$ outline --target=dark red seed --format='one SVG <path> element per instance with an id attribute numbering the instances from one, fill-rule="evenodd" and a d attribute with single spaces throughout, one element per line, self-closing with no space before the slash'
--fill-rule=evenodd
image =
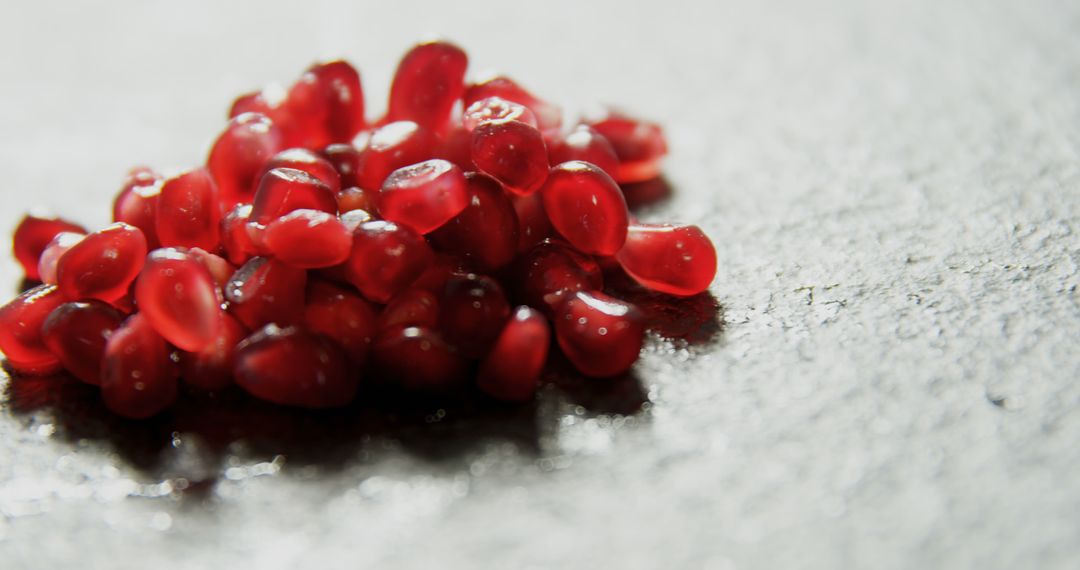
<path id="1" fill-rule="evenodd" d="M 113 222 L 124 222 L 139 228 L 146 238 L 150 249 L 154 249 L 160 246 L 157 236 L 156 223 L 157 202 L 160 194 L 163 178 L 158 174 L 147 167 L 136 167 L 129 172 L 122 188 L 114 201 L 113 210 Z"/>
<path id="2" fill-rule="evenodd" d="M 472 157 L 477 168 L 499 181 L 509 190 L 518 194 L 531 194 L 542 186 L 548 175 L 549 166 L 546 146 L 540 131 L 524 122 L 512 121 L 492 121 L 481 123 L 473 130 L 472 141 Z"/>
<path id="3" fill-rule="evenodd" d="M 101 381 L 102 360 L 105 352 L 106 342 L 113 332 L 120 327 L 125 318 L 124 314 L 109 304 L 96 300 L 65 303 L 54 309 L 42 324 L 41 335 L 47 347 L 57 357 L 64 368 L 74 376 L 89 384 L 99 385 Z"/>
<path id="4" fill-rule="evenodd" d="M 531 400 L 538 386 L 538 381 L 548 354 L 551 332 L 546 318 L 531 307 L 517 307 L 512 316 L 506 323 L 489 353 L 482 362 L 477 375 L 477 387 L 494 398 L 510 402 L 519 402 Z"/>
<path id="5" fill-rule="evenodd" d="M 644 318 L 638 307 L 598 292 L 578 291 L 568 298 L 560 309 L 555 321 L 556 338 L 561 349 L 579 372 L 592 377 L 607 377 L 619 375 L 627 371 L 639 357 L 644 335 Z"/>
<path id="6" fill-rule="evenodd" d="M 266 163 L 263 174 L 275 168 L 289 168 L 303 171 L 318 179 L 336 193 L 341 189 L 341 177 L 334 166 L 330 161 L 316 153 L 304 148 L 290 148 L 275 155 Z"/>
<path id="7" fill-rule="evenodd" d="M 224 211 L 230 209 L 236 204 L 251 202 L 265 164 L 271 157 L 284 148 L 283 138 L 280 129 L 264 115 L 253 113 L 244 113 L 231 119 L 223 132 L 214 143 L 207 160 L 207 166 L 216 184 Z"/>
<path id="8" fill-rule="evenodd" d="M 180 352 L 179 359 L 182 378 L 186 384 L 197 389 L 210 391 L 221 390 L 232 384 L 236 347 L 249 333 L 240 322 L 230 315 L 225 314 L 219 331 L 213 342 L 195 352 Z"/>
<path id="9" fill-rule="evenodd" d="M 76 224 L 54 217 L 30 214 L 23 217 L 16 229 L 13 236 L 13 251 L 16 258 L 22 266 L 26 277 L 32 280 L 39 280 L 38 266 L 43 252 L 58 233 L 65 232 L 86 233 L 86 229 Z"/>
<path id="10" fill-rule="evenodd" d="M 276 168 L 266 172 L 259 184 L 254 200 L 250 220 L 264 226 L 292 211 L 300 209 L 316 210 L 332 214 L 337 214 L 337 202 L 333 191 L 325 184 L 318 179 L 303 171 L 287 168 Z"/>
<path id="11" fill-rule="evenodd" d="M 433 152 L 435 157 L 450 161 L 466 172 L 476 170 L 476 167 L 472 159 L 472 132 L 461 126 L 455 126 L 450 129 L 437 140 Z"/>
<path id="12" fill-rule="evenodd" d="M 717 269 L 716 251 L 711 241 L 696 225 L 681 225 L 635 224 L 630 226 L 626 242 L 616 257 L 622 267 L 630 276 L 649 289 L 678 296 L 691 296 L 706 290 L 714 277 Z"/>
<path id="13" fill-rule="evenodd" d="M 386 221 L 372 221 L 361 224 L 354 232 L 352 250 L 345 269 L 347 278 L 368 299 L 385 304 L 398 292 L 406 288 L 419 277 L 432 261 L 433 253 L 423 237 L 408 228 Z"/>
<path id="14" fill-rule="evenodd" d="M 221 257 L 217 255 L 198 248 L 191 248 L 187 253 L 191 257 L 200 263 L 209 271 L 214 283 L 219 290 L 223 291 L 228 282 L 236 271 L 237 268 Z"/>
<path id="15" fill-rule="evenodd" d="M 379 195 L 379 212 L 387 220 L 401 224 L 425 235 L 442 226 L 465 208 L 469 199 L 465 176 L 461 169 L 446 160 L 433 159 L 397 169 L 386 178 Z"/>
<path id="16" fill-rule="evenodd" d="M 553 227 L 576 248 L 585 253 L 608 256 L 616 253 L 625 242 L 629 218 L 624 197 L 618 186 L 610 176 L 592 164 L 578 161 L 571 161 L 554 167 L 542 191 L 544 208 Z"/>
<path id="17" fill-rule="evenodd" d="M 271 222 L 265 229 L 265 245 L 271 254 L 284 263 L 301 268 L 315 268 L 335 266 L 345 262 L 348 258 L 352 247 L 352 233 L 336 216 L 318 210 L 300 209 L 291 212 Z"/>
<path id="18" fill-rule="evenodd" d="M 38 268 L 39 279 L 42 283 L 54 285 L 57 283 L 57 265 L 61 257 L 72 247 L 84 238 L 86 234 L 71 232 L 61 232 L 55 236 L 42 253 L 40 257 Z"/>
<path id="19" fill-rule="evenodd" d="M 411 392 L 426 394 L 443 394 L 459 388 L 464 384 L 468 371 L 467 362 L 433 330 L 422 327 L 395 327 L 382 331 L 372 346 L 372 357 L 380 379 L 392 385 Z"/>
<path id="20" fill-rule="evenodd" d="M 415 326 L 431 328 L 437 328 L 439 320 L 439 305 L 437 297 L 432 292 L 420 288 L 412 287 L 395 295 L 386 306 L 379 317 L 379 329 L 384 330 L 389 328 Z"/>
<path id="21" fill-rule="evenodd" d="M 468 106 L 463 117 L 463 128 L 468 131 L 472 131 L 483 122 L 507 120 L 514 120 L 522 122 L 534 127 L 538 126 L 535 115 L 526 106 L 498 97 L 488 97 L 477 101 Z"/>
<path id="22" fill-rule="evenodd" d="M 217 195 L 217 190 L 209 173 L 205 168 L 198 168 L 167 179 L 162 185 L 157 203 L 155 227 L 160 244 L 166 247 L 196 247 L 208 250 L 216 250 L 220 243 L 220 208 Z"/>
<path id="23" fill-rule="evenodd" d="M 252 209 L 252 204 L 238 204 L 222 218 L 221 240 L 223 249 L 228 260 L 235 265 L 241 265 L 259 253 L 249 234 L 247 226 L 250 220 Z"/>
<path id="24" fill-rule="evenodd" d="M 539 192 L 526 196 L 511 195 L 510 197 L 518 220 L 519 236 L 517 247 L 518 253 L 526 252 L 545 239 L 552 235 L 553 229 L 543 206 L 543 200 Z"/>
<path id="25" fill-rule="evenodd" d="M 638 120 L 617 112 L 611 112 L 606 118 L 588 123 L 594 129 L 610 141 L 619 160 L 618 172 L 613 176 L 618 183 L 638 182 L 658 177 L 660 170 L 660 161 L 667 153 L 667 144 L 661 128 L 657 124 Z"/>
<path id="26" fill-rule="evenodd" d="M 515 288 L 518 296 L 523 302 L 541 311 L 553 319 L 565 299 L 577 291 L 599 289 L 602 285 L 602 279 L 597 265 L 585 256 L 555 242 L 545 241 L 519 258 L 516 271 L 518 277 Z"/>
<path id="27" fill-rule="evenodd" d="M 138 228 L 120 222 L 88 235 L 68 250 L 59 260 L 57 266 L 57 280 L 60 291 L 69 300 L 99 299 L 110 303 L 123 297 L 143 266 L 147 252 L 146 240 Z"/>
<path id="28" fill-rule="evenodd" d="M 467 108 L 478 101 L 490 97 L 497 97 L 520 104 L 530 109 L 536 118 L 539 129 L 545 133 L 558 131 L 562 123 L 562 114 L 560 109 L 554 105 L 538 98 L 515 82 L 507 77 L 503 76 L 494 76 L 469 86 L 464 95 L 464 103 Z"/>
<path id="29" fill-rule="evenodd" d="M 321 153 L 333 167 L 340 177 L 340 188 L 346 188 L 359 186 L 358 175 L 360 168 L 361 150 L 350 143 L 329 144 Z"/>
<path id="30" fill-rule="evenodd" d="M 416 123 L 411 121 L 398 121 L 386 124 L 372 131 L 369 135 L 363 134 L 357 138 L 356 145 L 361 148 L 356 175 L 356 185 L 368 191 L 379 191 L 387 176 L 396 169 L 428 159 L 433 154 L 433 141 L 430 135 Z"/>
<path id="31" fill-rule="evenodd" d="M 56 371 L 60 365 L 58 358 L 47 347 L 41 334 L 43 323 L 54 310 L 66 301 L 55 286 L 41 285 L 24 292 L 0 308 L 0 349 L 6 357 L 9 365 L 14 371 L 24 374 L 48 374 Z"/>
<path id="32" fill-rule="evenodd" d="M 229 312 L 238 318 L 248 329 L 255 330 L 269 323 L 285 326 L 300 323 L 303 317 L 305 289 L 307 277 L 305 270 L 290 266 L 280 261 L 263 257 L 254 257 L 238 269 L 226 287 L 224 294 L 229 304 Z"/>
<path id="33" fill-rule="evenodd" d="M 218 290 L 210 273 L 203 264 L 182 249 L 164 248 L 151 252 L 136 284 L 136 301 L 141 312 L 159 334 L 172 344 L 185 351 L 199 351 L 216 340 L 219 334 L 224 316 Z"/>
<path id="34" fill-rule="evenodd" d="M 287 111 L 284 107 L 287 92 L 283 86 L 277 83 L 266 86 L 263 90 L 243 94 L 234 101 L 229 110 L 228 119 L 232 119 L 242 114 L 251 113 L 261 114 L 271 119 L 279 128 L 288 122 Z"/>
<path id="35" fill-rule="evenodd" d="M 593 164 L 614 178 L 619 174 L 620 162 L 611 143 L 602 135 L 594 129 L 586 125 L 579 125 L 572 131 L 564 136 L 560 137 L 548 147 L 551 164 L 559 164 L 570 161 L 581 161 Z"/>
<path id="36" fill-rule="evenodd" d="M 285 105 L 292 119 L 288 135 L 290 143 L 311 148 L 322 148 L 332 143 L 348 142 L 365 127 L 364 100 L 359 73 L 350 64 L 342 60 L 335 60 L 316 64 L 309 68 L 294 85 L 290 88 Z"/>
<path id="37" fill-rule="evenodd" d="M 337 193 L 336 197 L 338 206 L 338 211 L 343 215 L 348 212 L 356 210 L 364 210 L 370 214 L 378 211 L 377 206 L 378 194 L 374 192 L 370 192 L 354 186 L 344 189 Z"/>
<path id="38" fill-rule="evenodd" d="M 452 255 L 440 253 L 436 253 L 434 259 L 414 282 L 411 287 L 425 290 L 434 294 L 441 295 L 444 290 L 446 284 L 452 275 L 459 273 L 468 273 L 473 269 L 462 258 Z"/>
<path id="39" fill-rule="evenodd" d="M 352 291 L 323 281 L 313 281 L 308 283 L 304 319 L 304 324 L 309 330 L 326 336 L 341 346 L 354 363 L 360 364 L 364 362 L 377 330 L 377 318 L 375 310 L 371 304 Z"/>
<path id="40" fill-rule="evenodd" d="M 457 274 L 450 276 L 440 300 L 440 329 L 445 339 L 457 346 L 462 354 L 468 358 L 477 359 L 485 354 L 498 336 L 510 314 L 510 307 L 501 286 L 491 277 L 473 274 Z"/>
<path id="41" fill-rule="evenodd" d="M 464 92 L 464 77 L 468 62 L 465 52 L 449 42 L 436 41 L 420 44 L 409 51 L 400 62 L 391 85 L 387 121 L 411 120 L 435 132 L 440 132 L 448 126 L 453 108 Z"/>
<path id="42" fill-rule="evenodd" d="M 447 223 L 430 234 L 429 238 L 438 250 L 466 258 L 481 271 L 491 272 L 508 264 L 516 255 L 518 244 L 518 221 L 513 204 L 497 182 L 481 173 L 466 173 L 468 200 L 466 208 Z"/>
<path id="43" fill-rule="evenodd" d="M 156 332 L 141 312 L 130 317 L 108 338 L 102 364 L 101 385 L 102 395 L 107 407 L 119 415 L 134 419 L 143 419 L 160 413 L 174 403 L 178 393 L 176 365 L 170 357 L 170 350 L 165 340 Z"/>
<path id="44" fill-rule="evenodd" d="M 318 409 L 344 406 L 351 402 L 356 393 L 358 377 L 341 348 L 325 337 L 296 327 L 281 328 L 271 324 L 247 338 L 236 349 L 234 373 L 236 383 L 253 396 L 276 404 Z"/>

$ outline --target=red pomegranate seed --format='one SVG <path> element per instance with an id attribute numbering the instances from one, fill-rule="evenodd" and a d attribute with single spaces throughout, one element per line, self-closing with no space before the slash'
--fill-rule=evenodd
<path id="1" fill-rule="evenodd" d="M 468 205 L 455 217 L 428 236 L 436 248 L 445 252 L 461 256 L 471 262 L 481 271 L 490 272 L 507 265 L 516 255 L 518 243 L 518 221 L 513 205 L 498 183 L 481 173 L 467 173 L 466 177 L 468 194 Z"/>
<path id="2" fill-rule="evenodd" d="M 568 298 L 554 320 L 557 341 L 563 352 L 580 372 L 590 377 L 604 377 L 615 376 L 627 371 L 639 357 L 644 335 L 644 318 L 638 307 L 598 292 L 578 291 Z"/>
<path id="3" fill-rule="evenodd" d="M 201 264 L 209 271 L 214 283 L 219 290 L 222 292 L 232 276 L 236 271 L 236 267 L 223 258 L 217 255 L 198 248 L 192 248 L 186 252 L 189 256 L 197 261 Z"/>
<path id="4" fill-rule="evenodd" d="M 465 171 L 474 171 L 476 167 L 472 159 L 472 132 L 457 124 L 437 140 L 433 152 L 435 157 L 450 161 Z"/>
<path id="5" fill-rule="evenodd" d="M 481 363 L 477 377 L 477 385 L 482 391 L 499 400 L 511 402 L 529 401 L 533 396 L 538 386 L 538 381 L 548 354 L 551 332 L 546 318 L 531 307 L 521 306 L 516 308 L 499 335 L 490 352 Z"/>
<path id="6" fill-rule="evenodd" d="M 95 300 L 64 303 L 50 313 L 41 326 L 41 336 L 49 350 L 55 355 L 66 370 L 84 382 L 98 386 L 101 381 L 101 368 L 107 340 L 115 330 L 119 328 L 125 319 L 125 315 L 107 303 Z"/>
<path id="7" fill-rule="evenodd" d="M 638 224 L 630 226 L 626 242 L 616 257 L 623 269 L 638 282 L 652 290 L 679 296 L 691 296 L 706 290 L 714 277 L 717 269 L 716 253 L 712 241 L 695 225 L 670 225 Z"/>
<path id="8" fill-rule="evenodd" d="M 326 146 L 321 154 L 333 167 L 339 176 L 341 188 L 346 188 L 359 186 L 358 175 L 360 168 L 361 150 L 350 143 L 339 143 Z"/>
<path id="9" fill-rule="evenodd" d="M 436 41 L 417 45 L 404 56 L 396 71 L 391 88 L 387 116 L 388 121 L 411 120 L 434 132 L 440 132 L 448 126 L 453 108 L 464 92 L 464 77 L 468 62 L 465 52 L 449 42 Z"/>
<path id="10" fill-rule="evenodd" d="M 307 277 L 305 270 L 290 266 L 278 260 L 261 257 L 254 257 L 237 270 L 227 285 L 224 294 L 229 304 L 229 312 L 238 318 L 248 329 L 255 330 L 271 322 L 280 326 L 287 326 L 299 323 L 303 317 L 305 289 Z"/>
<path id="11" fill-rule="evenodd" d="M 565 299 L 577 291 L 586 290 L 596 290 L 602 288 L 602 278 L 595 262 L 569 248 L 548 240 L 543 242 L 518 259 L 516 272 L 518 276 L 515 289 L 518 295 L 523 302 L 540 310 L 550 317 L 554 317 Z"/>
<path id="12" fill-rule="evenodd" d="M 433 150 L 433 142 L 431 136 L 416 123 L 411 121 L 398 121 L 386 124 L 371 132 L 369 136 L 359 136 L 357 143 L 362 148 L 356 175 L 357 185 L 366 190 L 379 191 L 387 176 L 396 169 L 429 159 Z"/>
<path id="13" fill-rule="evenodd" d="M 379 195 L 379 212 L 385 219 L 408 227 L 422 234 L 426 234 L 442 226 L 465 208 L 469 199 L 464 173 L 455 165 L 445 160 L 433 159 L 397 169 L 386 178 Z"/>
<path id="14" fill-rule="evenodd" d="M 533 112 L 540 130 L 545 133 L 558 131 L 562 123 L 562 112 L 557 106 L 541 100 L 510 79 L 504 76 L 495 76 L 469 86 L 466 90 L 464 96 L 464 103 L 467 108 L 480 100 L 490 97 L 498 97 L 525 106 Z"/>
<path id="15" fill-rule="evenodd" d="M 41 335 L 42 324 L 55 309 L 66 301 L 55 286 L 41 285 L 24 292 L 0 308 L 0 349 L 6 357 L 9 365 L 14 371 L 25 374 L 48 374 L 56 371 L 59 367 L 59 360 L 47 347 Z"/>
<path id="16" fill-rule="evenodd" d="M 271 324 L 247 338 L 236 349 L 234 375 L 236 383 L 253 396 L 276 404 L 309 408 L 325 408 L 346 406 L 355 397 L 358 379 L 341 348 L 325 337 L 294 327 L 281 328 Z"/>
<path id="17" fill-rule="evenodd" d="M 501 286 L 491 277 L 473 274 L 456 274 L 450 276 L 440 300 L 440 329 L 446 339 L 458 347 L 461 353 L 468 358 L 478 359 L 485 354 L 498 336 L 510 314 L 510 307 Z"/>
<path id="18" fill-rule="evenodd" d="M 339 192 L 341 188 L 341 177 L 333 164 L 322 156 L 304 148 L 290 148 L 275 155 L 265 165 L 263 174 L 275 168 L 289 168 L 303 171 L 320 180 L 335 193 Z"/>
<path id="19" fill-rule="evenodd" d="M 55 236 L 45 249 L 40 256 L 38 267 L 38 272 L 41 283 L 55 285 L 57 282 L 57 265 L 60 258 L 72 247 L 83 239 L 86 234 L 71 232 L 61 232 Z"/>
<path id="20" fill-rule="evenodd" d="M 611 112 L 608 116 L 600 120 L 588 123 L 594 129 L 609 140 L 619 160 L 619 166 L 617 174 L 613 176 L 618 183 L 631 183 L 652 179 L 659 175 L 661 159 L 667 154 L 666 140 L 660 127 L 656 124 L 638 120 L 616 112 Z"/>
<path id="21" fill-rule="evenodd" d="M 337 202 L 334 194 L 329 187 L 318 179 L 303 171 L 287 168 L 276 168 L 269 171 L 262 177 L 255 195 L 251 215 L 251 221 L 264 226 L 292 211 L 300 209 L 316 210 L 332 214 L 337 214 Z"/>
<path id="22" fill-rule="evenodd" d="M 336 194 L 338 207 L 338 211 L 344 215 L 345 213 L 356 210 L 363 210 L 369 213 L 377 212 L 377 193 L 366 191 L 358 187 L 350 187 L 342 190 Z"/>
<path id="23" fill-rule="evenodd" d="M 298 209 L 269 223 L 265 230 L 265 243 L 267 248 L 276 258 L 285 263 L 299 268 L 315 268 L 335 266 L 345 262 L 348 258 L 352 247 L 352 235 L 348 228 L 335 216 L 321 211 L 305 209 Z"/>
<path id="24" fill-rule="evenodd" d="M 423 327 L 399 327 L 384 330 L 372 345 L 372 357 L 380 378 L 392 385 L 408 391 L 426 394 L 442 394 L 460 387 L 468 376 L 467 362 L 433 330 Z"/>
<path id="25" fill-rule="evenodd" d="M 423 237 L 406 227 L 385 221 L 372 221 L 361 224 L 354 232 L 352 250 L 345 269 L 347 278 L 366 298 L 381 303 L 386 303 L 398 292 L 406 288 L 419 277 L 432 261 L 433 254 Z"/>
<path id="26" fill-rule="evenodd" d="M 464 260 L 456 256 L 441 253 L 437 253 L 432 261 L 420 276 L 412 283 L 411 288 L 419 288 L 440 296 L 444 290 L 446 284 L 452 275 L 459 273 L 468 273 L 472 268 L 467 266 Z"/>
<path id="27" fill-rule="evenodd" d="M 150 249 L 154 249 L 160 246 L 157 236 L 156 227 L 157 203 L 162 185 L 162 177 L 151 169 L 144 167 L 136 167 L 129 172 L 124 184 L 114 202 L 113 209 L 113 221 L 127 223 L 139 228 L 146 238 Z"/>
<path id="28" fill-rule="evenodd" d="M 251 202 L 261 173 L 266 162 L 284 147 L 282 134 L 279 128 L 264 115 L 253 113 L 244 113 L 230 120 L 226 128 L 214 143 L 207 160 L 207 166 L 216 184 L 224 210 L 229 209 L 238 203 Z"/>
<path id="29" fill-rule="evenodd" d="M 532 111 L 523 105 L 495 96 L 481 99 L 468 106 L 463 117 L 463 126 L 465 130 L 472 131 L 483 122 L 507 120 L 513 120 L 525 123 L 535 128 L 538 124 Z"/>
<path id="30" fill-rule="evenodd" d="M 141 312 L 159 334 L 172 344 L 185 351 L 198 351 L 210 344 L 218 337 L 223 318 L 218 290 L 210 273 L 204 265 L 181 249 L 163 248 L 151 252 L 136 284 L 136 302 Z"/>
<path id="31" fill-rule="evenodd" d="M 220 243 L 220 208 L 217 197 L 217 190 L 206 168 L 198 168 L 164 180 L 157 203 L 156 220 L 155 227 L 160 244 L 167 247 L 196 247 L 208 250 L 216 250 Z"/>
<path id="32" fill-rule="evenodd" d="M 252 209 L 252 204 L 238 204 L 222 218 L 221 240 L 225 255 L 230 262 L 236 265 L 241 265 L 259 253 L 248 231 L 248 224 L 250 220 Z"/>
<path id="33" fill-rule="evenodd" d="M 578 161 L 571 161 L 554 167 L 542 191 L 544 206 L 552 226 L 576 248 L 585 253 L 608 256 L 616 253 L 625 242 L 629 218 L 623 194 L 610 176 L 592 164 Z"/>
<path id="34" fill-rule="evenodd" d="M 379 317 L 379 329 L 384 330 L 396 327 L 420 326 L 421 327 L 434 328 L 438 326 L 439 318 L 439 305 L 437 297 L 431 292 L 425 289 L 412 287 L 395 295 L 386 306 Z"/>
<path id="35" fill-rule="evenodd" d="M 181 375 L 186 384 L 197 389 L 210 391 L 221 390 L 232 384 L 236 346 L 247 336 L 248 332 L 240 322 L 230 315 L 224 314 L 222 325 L 215 338 L 210 344 L 195 352 L 181 352 L 179 356 Z"/>
<path id="36" fill-rule="evenodd" d="M 593 164 L 614 178 L 619 174 L 620 162 L 611 143 L 602 135 L 594 129 L 586 125 L 579 125 L 572 131 L 564 136 L 557 139 L 549 148 L 549 155 L 552 164 L 559 164 L 570 161 L 581 161 Z"/>
<path id="37" fill-rule="evenodd" d="M 304 323 L 309 330 L 326 336 L 341 346 L 354 363 L 361 364 L 365 361 L 370 346 L 377 331 L 377 318 L 375 310 L 372 305 L 354 292 L 323 281 L 311 281 L 307 287 Z"/>
<path id="38" fill-rule="evenodd" d="M 547 178 L 549 167 L 546 147 L 541 132 L 534 127 L 519 121 L 492 121 L 479 124 L 473 131 L 472 140 L 472 156 L 477 168 L 499 181 L 509 190 L 518 194 L 529 194 L 539 189 Z"/>
<path id="39" fill-rule="evenodd" d="M 40 276 L 38 270 L 41 255 L 58 233 L 65 232 L 86 233 L 86 229 L 81 226 L 58 218 L 29 214 L 24 217 L 15 230 L 13 238 L 13 251 L 16 258 L 22 266 L 26 277 L 32 280 L 38 280 Z"/>
<path id="40" fill-rule="evenodd" d="M 290 89 L 285 104 L 292 120 L 289 135 L 290 143 L 311 148 L 322 148 L 332 143 L 348 142 L 365 127 L 364 100 L 359 73 L 348 63 L 340 60 L 315 64 L 309 68 Z"/>
<path id="41" fill-rule="evenodd" d="M 518 254 L 529 250 L 552 234 L 553 229 L 543 206 L 543 200 L 539 192 L 525 196 L 514 195 L 510 196 L 517 217 L 519 230 L 517 248 Z"/>
<path id="42" fill-rule="evenodd" d="M 114 412 L 128 418 L 141 419 L 156 415 L 173 404 L 177 397 L 177 371 L 166 342 L 150 325 L 144 314 L 138 313 L 130 317 L 108 338 L 102 364 L 101 385 L 102 395 L 107 407 Z"/>
<path id="43" fill-rule="evenodd" d="M 60 291 L 69 300 L 99 299 L 108 302 L 116 301 L 126 294 L 130 285 L 142 269 L 147 252 L 146 240 L 139 229 L 124 223 L 115 223 L 101 230 L 90 234 L 69 249 L 59 260 L 57 266 L 57 280 Z"/>
<path id="44" fill-rule="evenodd" d="M 253 113 L 265 115 L 281 128 L 285 124 L 289 122 L 288 113 L 284 106 L 287 95 L 285 88 L 281 84 L 274 83 L 267 86 L 261 90 L 244 94 L 235 99 L 229 110 L 228 119 L 233 119 L 242 114 Z"/>
<path id="45" fill-rule="evenodd" d="M 350 234 L 354 233 L 357 227 L 364 223 L 374 219 L 372 215 L 366 210 L 360 209 L 353 209 L 355 210 L 346 211 L 341 214 L 339 218 L 342 223 L 348 230 Z"/>

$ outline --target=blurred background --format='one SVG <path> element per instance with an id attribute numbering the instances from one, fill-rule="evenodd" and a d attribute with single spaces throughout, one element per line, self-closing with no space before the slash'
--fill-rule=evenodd
<path id="1" fill-rule="evenodd" d="M 700 224 L 718 246 L 720 269 L 712 293 L 720 305 L 720 330 L 697 344 L 653 338 L 630 383 L 612 386 L 553 386 L 529 410 L 442 426 L 311 426 L 312 418 L 289 419 L 292 443 L 253 445 L 244 437 L 215 439 L 207 426 L 157 425 L 148 430 L 33 404 L 33 396 L 6 385 L 0 427 L 0 566 L 19 568 L 220 568 L 230 563 L 269 568 L 458 567 L 785 568 L 1080 568 L 1080 414 L 1077 281 L 1080 262 L 1080 4 L 1061 1 L 645 1 L 145 2 L 18 3 L 7 1 L 0 29 L 0 228 L 13 228 L 26 209 L 42 206 L 92 227 L 108 222 L 112 198 L 130 166 L 185 167 L 201 163 L 235 96 L 273 82 L 288 82 L 319 57 L 345 57 L 360 70 L 371 119 L 381 112 L 397 60 L 415 41 L 437 35 L 469 51 L 471 73 L 498 69 L 570 111 L 610 102 L 664 125 L 672 151 L 664 168 L 674 194 L 640 216 Z M 20 279 L 14 259 L 1 257 L 0 278 L 11 293 Z M 302 453 L 305 437 L 335 441 L 327 455 Z"/>

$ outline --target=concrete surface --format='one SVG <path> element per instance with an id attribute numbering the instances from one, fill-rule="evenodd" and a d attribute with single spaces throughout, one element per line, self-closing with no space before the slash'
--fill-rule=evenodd
<path id="1" fill-rule="evenodd" d="M 675 194 L 642 215 L 649 219 L 680 219 L 701 224 L 718 244 L 721 267 L 712 292 L 721 305 L 722 332 L 691 343 L 652 339 L 633 377 L 606 386 L 561 379 L 533 407 L 391 416 L 365 411 L 323 418 L 228 402 L 198 403 L 147 426 L 114 421 L 96 405 L 93 393 L 63 382 L 6 380 L 0 419 L 0 565 L 4 568 L 656 568 L 1069 569 L 1080 567 L 1079 265 L 1080 261 L 1080 4 L 1065 1 L 832 2 L 418 2 L 342 3 L 90 2 L 61 7 L 50 3 L 9 4 L 0 23 L 0 227 L 12 228 L 23 210 L 39 204 L 98 226 L 125 169 L 132 165 L 181 166 L 199 163 L 234 94 L 273 80 L 287 80 L 321 54 L 345 54 L 361 68 L 371 98 L 381 100 L 396 59 L 412 40 L 432 32 L 454 38 L 472 53 L 474 68 L 504 69 L 537 91 L 570 106 L 609 100 L 663 122 L 673 149 L 666 170 Z M 14 262 L 0 261 L 3 288 L 12 293 L 19 282 Z"/>

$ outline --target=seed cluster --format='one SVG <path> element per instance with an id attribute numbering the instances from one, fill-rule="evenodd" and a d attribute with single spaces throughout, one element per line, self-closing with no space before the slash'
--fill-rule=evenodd
<path id="1" fill-rule="evenodd" d="M 181 388 L 217 391 L 235 384 L 255 397 L 283 405 L 317 408 L 344 406 L 354 399 L 361 379 L 415 395 L 438 396 L 474 387 L 501 401 L 525 401 L 534 395 L 552 341 L 584 376 L 609 377 L 626 372 L 638 358 L 646 325 L 638 307 L 603 292 L 605 270 L 623 271 L 649 290 L 686 297 L 705 291 L 716 273 L 716 251 L 697 226 L 640 224 L 631 217 L 620 185 L 657 178 L 666 146 L 660 127 L 615 112 L 564 130 L 561 110 L 504 76 L 466 83 L 467 54 L 453 44 L 437 41 L 414 46 L 401 61 L 393 81 L 386 115 L 369 124 L 359 74 L 345 60 L 315 64 L 287 89 L 271 88 L 241 96 L 233 103 L 228 124 L 214 142 L 205 165 L 166 177 L 144 166 L 131 170 L 114 203 L 114 224 L 93 232 L 65 220 L 27 215 L 14 234 L 14 252 L 28 279 L 42 282 L 0 308 L 0 348 L 13 372 L 29 375 L 66 371 L 83 381 L 100 387 L 106 405 L 118 415 L 144 419 L 170 407 Z"/>

